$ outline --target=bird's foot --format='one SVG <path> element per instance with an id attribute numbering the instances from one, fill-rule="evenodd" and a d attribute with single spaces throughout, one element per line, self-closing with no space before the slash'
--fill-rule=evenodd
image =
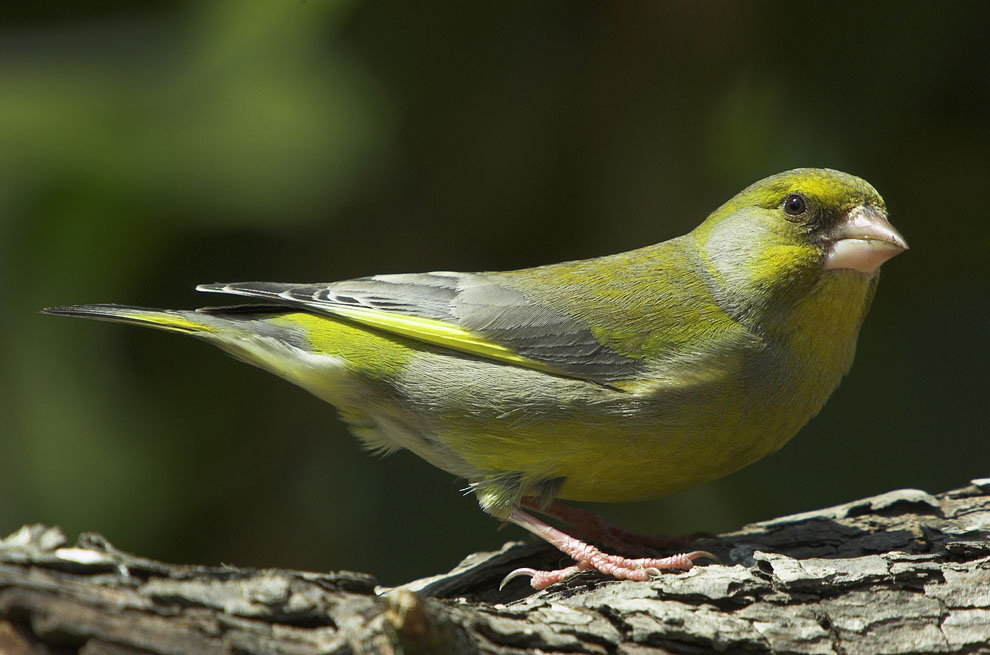
<path id="1" fill-rule="evenodd" d="M 543 571 L 530 568 L 519 568 L 509 573 L 503 580 L 500 586 L 500 591 L 508 582 L 518 577 L 529 576 L 532 589 L 541 590 L 574 574 L 585 570 L 594 569 L 608 576 L 621 580 L 646 581 L 659 575 L 664 571 L 684 571 L 693 568 L 694 560 L 704 557 L 714 558 L 713 554 L 703 551 L 695 551 L 662 558 L 642 558 L 632 559 L 603 553 L 593 546 L 585 545 L 589 550 L 589 559 L 577 560 L 577 564 L 557 570 Z"/>
<path id="2" fill-rule="evenodd" d="M 576 565 L 553 571 L 540 571 L 528 568 L 521 568 L 511 572 L 503 579 L 500 588 L 516 577 L 529 576 L 531 585 L 535 589 L 542 589 L 582 570 L 594 569 L 606 575 L 619 579 L 638 581 L 646 581 L 666 570 L 687 570 L 693 567 L 694 560 L 704 557 L 715 559 L 713 554 L 703 551 L 694 551 L 661 558 L 628 558 L 604 553 L 596 547 L 575 538 L 519 510 L 514 510 L 509 520 L 547 541 L 575 560 Z"/>
<path id="3" fill-rule="evenodd" d="M 565 522 L 573 526 L 573 532 L 583 541 L 600 544 L 612 550 L 630 553 L 643 550 L 644 545 L 648 549 L 684 549 L 706 534 L 701 533 L 683 536 L 658 536 L 644 535 L 630 532 L 606 522 L 601 516 L 581 509 L 555 502 L 541 509 L 531 498 L 524 498 L 522 502 L 525 506 Z"/>

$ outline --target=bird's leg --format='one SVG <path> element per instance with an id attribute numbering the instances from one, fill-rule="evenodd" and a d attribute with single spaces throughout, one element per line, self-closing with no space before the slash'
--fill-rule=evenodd
<path id="1" fill-rule="evenodd" d="M 573 526 L 575 534 L 584 541 L 601 544 L 611 549 L 628 552 L 640 545 L 658 549 L 673 548 L 685 548 L 695 541 L 700 535 L 670 537 L 643 535 L 632 533 L 610 524 L 597 514 L 555 502 L 541 508 L 533 497 L 524 497 L 521 501 L 522 505 L 541 513 L 558 519 Z"/>
<path id="2" fill-rule="evenodd" d="M 526 568 L 517 569 L 506 576 L 501 583 L 502 588 L 513 578 L 524 575 L 531 577 L 531 586 L 535 589 L 542 589 L 582 570 L 593 569 L 615 578 L 639 581 L 645 581 L 665 570 L 687 570 L 693 567 L 693 560 L 702 557 L 713 557 L 709 552 L 695 551 L 663 558 L 645 558 L 631 559 L 604 553 L 595 547 L 568 535 L 516 508 L 508 518 L 508 520 L 550 543 L 576 561 L 576 565 L 555 571 L 542 571 Z"/>

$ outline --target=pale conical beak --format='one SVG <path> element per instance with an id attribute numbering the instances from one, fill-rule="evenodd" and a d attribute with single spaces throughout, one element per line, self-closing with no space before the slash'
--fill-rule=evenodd
<path id="1" fill-rule="evenodd" d="M 885 261 L 908 249 L 908 244 L 902 235 L 890 224 L 882 211 L 874 207 L 861 205 L 851 210 L 832 230 L 828 242 L 823 268 L 827 270 L 836 269 L 850 269 L 865 273 L 873 273 Z"/>

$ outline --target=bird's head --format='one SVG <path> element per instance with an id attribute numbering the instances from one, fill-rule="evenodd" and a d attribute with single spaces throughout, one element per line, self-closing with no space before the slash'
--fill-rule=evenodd
<path id="1" fill-rule="evenodd" d="M 793 302 L 810 293 L 824 281 L 835 277 L 846 278 L 849 285 L 871 287 L 881 264 L 908 248 L 906 241 L 889 222 L 883 199 L 869 183 L 857 177 L 830 169 L 794 169 L 761 180 L 749 186 L 714 212 L 692 233 L 716 282 L 743 313 L 764 311 Z"/>

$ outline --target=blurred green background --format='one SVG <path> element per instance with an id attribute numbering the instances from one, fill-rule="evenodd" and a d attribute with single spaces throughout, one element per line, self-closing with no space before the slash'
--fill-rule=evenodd
<path id="1" fill-rule="evenodd" d="M 987 402 L 990 229 L 984 203 L 990 151 L 990 81 L 985 34 L 990 22 L 986 3 L 860 3 L 468 2 L 214 0 L 202 2 L 37 2 L 5 7 L 0 23 L 0 534 L 35 520 L 104 533 L 121 548 L 175 561 L 370 571 L 387 584 L 441 571 L 467 553 L 522 536 L 480 513 L 460 482 L 405 453 L 382 460 L 364 454 L 321 401 L 192 340 L 133 328 L 39 316 L 41 306 L 97 301 L 186 308 L 219 301 L 192 292 L 197 282 L 245 280 L 326 281 L 384 272 L 506 269 L 611 253 L 677 236 L 749 182 L 795 166 L 830 166 L 863 176 L 878 188 L 913 250 L 885 265 L 880 292 L 862 332 L 856 367 L 825 409 L 786 449 L 727 479 L 654 503 L 598 507 L 608 518 L 654 534 L 720 530 L 901 487 L 945 490 L 990 473 Z"/>

